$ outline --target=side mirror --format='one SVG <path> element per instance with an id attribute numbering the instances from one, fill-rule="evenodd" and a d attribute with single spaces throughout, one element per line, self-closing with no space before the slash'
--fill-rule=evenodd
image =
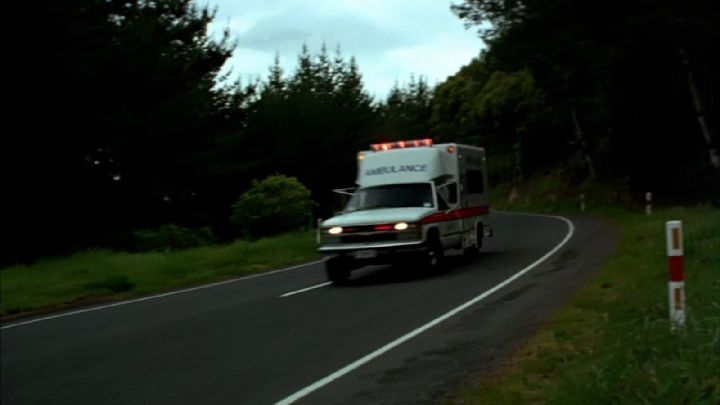
<path id="1" fill-rule="evenodd" d="M 358 188 L 354 187 L 351 187 L 353 188 L 335 189 L 332 190 L 332 191 L 337 194 L 343 195 L 350 196 L 354 195 L 355 190 Z"/>
<path id="2" fill-rule="evenodd" d="M 354 188 L 334 189 L 332 190 L 334 194 L 333 203 L 333 212 L 335 216 L 342 214 L 349 200 L 354 194 L 357 188 L 353 187 Z"/>

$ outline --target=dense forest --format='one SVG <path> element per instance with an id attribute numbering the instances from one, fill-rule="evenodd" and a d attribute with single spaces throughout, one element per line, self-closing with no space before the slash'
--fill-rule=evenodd
<path id="1" fill-rule="evenodd" d="M 277 173 L 296 177 L 312 191 L 317 216 L 327 216 L 332 210 L 332 188 L 353 186 L 356 152 L 374 141 L 424 137 L 486 146 L 491 159 L 493 181 L 515 181 L 545 170 L 562 169 L 579 182 L 605 178 L 623 181 L 636 190 L 656 190 L 668 200 L 718 199 L 720 162 L 717 131 L 720 96 L 720 14 L 714 0 L 685 1 L 645 0 L 592 2 L 521 0 L 466 0 L 451 7 L 461 21 L 478 31 L 478 57 L 433 89 L 422 76 L 394 87 L 383 101 L 368 96 L 357 61 L 337 50 L 299 48 L 295 71 L 284 72 L 277 60 L 261 80 L 245 84 L 219 73 L 235 48 L 229 31 L 219 40 L 206 31 L 215 13 L 189 0 L 84 0 L 42 1 L 27 5 L 23 45 L 17 54 L 19 94 L 15 99 L 18 152 L 10 152 L 9 241 L 1 262 L 25 261 L 93 246 L 133 249 L 132 231 L 171 223 L 191 227 L 211 227 L 221 240 L 234 237 L 228 225 L 230 206 L 253 180 Z"/>

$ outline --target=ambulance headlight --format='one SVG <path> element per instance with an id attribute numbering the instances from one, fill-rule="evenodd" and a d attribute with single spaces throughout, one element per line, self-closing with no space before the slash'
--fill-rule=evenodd
<path id="1" fill-rule="evenodd" d="M 408 228 L 408 224 L 404 222 L 401 222 L 394 225 L 394 229 L 397 230 L 401 231 L 406 229 Z"/>
<path id="2" fill-rule="evenodd" d="M 333 235 L 337 235 L 342 233 L 343 230 L 342 227 L 336 226 L 329 228 L 328 233 Z"/>

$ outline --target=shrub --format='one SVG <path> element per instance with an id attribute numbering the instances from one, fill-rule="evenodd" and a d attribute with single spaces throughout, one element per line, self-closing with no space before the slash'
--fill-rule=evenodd
<path id="1" fill-rule="evenodd" d="M 162 225 L 158 230 L 150 229 L 145 229 L 134 232 L 137 249 L 142 251 L 146 250 L 171 249 L 181 249 L 200 246 L 204 246 L 214 242 L 215 238 L 210 227 L 204 227 L 197 230 L 173 224 Z"/>
<path id="2" fill-rule="evenodd" d="M 250 189 L 240 196 L 237 202 L 232 205 L 232 214 L 230 221 L 240 229 L 243 235 L 255 238 L 299 229 L 308 225 L 311 217 L 311 210 L 314 204 L 310 197 L 310 191 L 300 181 L 293 177 L 276 174 L 261 181 L 253 180 Z"/>
<path id="3" fill-rule="evenodd" d="M 154 250 L 163 247 L 163 243 L 157 230 L 151 229 L 141 229 L 133 233 L 135 241 L 135 248 L 139 251 Z"/>
<path id="4" fill-rule="evenodd" d="M 114 293 L 119 293 L 129 291 L 135 287 L 135 283 L 130 282 L 127 276 L 123 275 L 114 275 L 107 277 L 101 281 L 85 284 L 85 289 L 93 291 L 102 290 L 109 290 Z"/>

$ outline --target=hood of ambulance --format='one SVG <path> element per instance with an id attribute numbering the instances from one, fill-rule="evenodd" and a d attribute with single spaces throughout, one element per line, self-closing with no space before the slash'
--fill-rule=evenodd
<path id="1" fill-rule="evenodd" d="M 412 223 L 417 222 L 422 218 L 436 211 L 435 208 L 417 207 L 403 207 L 399 208 L 380 208 L 376 209 L 352 211 L 341 214 L 324 221 L 322 227 L 342 226 L 368 225 L 379 224 L 386 224 L 402 222 Z"/>

